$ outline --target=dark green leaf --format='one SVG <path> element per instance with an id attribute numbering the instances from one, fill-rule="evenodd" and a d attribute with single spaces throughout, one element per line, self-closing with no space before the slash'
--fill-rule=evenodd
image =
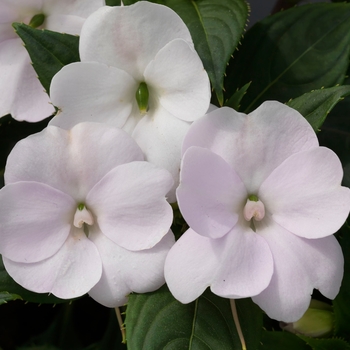
<path id="1" fill-rule="evenodd" d="M 264 331 L 266 332 L 262 332 L 262 335 L 259 350 L 312 350 L 304 341 L 300 339 L 295 335 L 290 333 L 284 332 L 274 332 L 268 331 L 270 332 Z"/>
<path id="2" fill-rule="evenodd" d="M 0 293 L 0 305 L 7 303 L 9 301 L 13 300 L 22 299 L 19 295 L 15 294 L 11 294 L 5 291 L 1 292 Z"/>
<path id="3" fill-rule="evenodd" d="M 120 6 L 121 4 L 121 0 L 107 0 L 105 1 L 107 6 Z"/>
<path id="4" fill-rule="evenodd" d="M 229 300 L 215 296 L 208 290 L 196 301 L 186 305 L 180 303 L 173 298 L 165 286 L 156 292 L 145 294 L 134 294 L 130 296 L 126 314 L 127 344 L 129 350 L 195 350 L 240 350 L 241 346 L 233 320 L 231 312 Z M 237 308 L 247 347 L 252 350 L 257 349 L 259 342 L 259 335 L 262 328 L 262 311 L 250 300 L 236 300 Z"/>
<path id="5" fill-rule="evenodd" d="M 346 223 L 342 228 L 339 233 L 339 242 L 342 248 L 344 256 L 345 261 L 344 268 L 344 275 L 340 291 L 333 303 L 335 318 L 335 335 L 350 340 L 350 307 L 349 303 L 350 297 L 350 228 Z"/>
<path id="6" fill-rule="evenodd" d="M 41 83 L 47 92 L 49 93 L 50 84 L 53 77 L 63 66 L 73 62 L 80 61 L 79 52 L 79 37 L 71 35 L 59 33 L 47 30 L 35 29 L 22 23 L 13 23 L 13 27 L 24 43 L 27 50 L 31 58 L 35 70 Z"/>
<path id="7" fill-rule="evenodd" d="M 332 88 L 316 90 L 305 94 L 292 100 L 287 103 L 287 105 L 295 109 L 301 113 L 309 122 L 315 131 L 317 132 L 322 125 L 326 118 L 329 113 L 338 102 L 345 96 L 350 94 L 350 84 L 345 86 L 337 86 Z"/>
<path id="8" fill-rule="evenodd" d="M 302 339 L 309 345 L 311 346 L 312 350 L 350 350 L 350 345 L 346 341 L 339 339 L 320 339 L 310 338 L 303 336 L 298 336 Z"/>
<path id="9" fill-rule="evenodd" d="M 349 61 L 350 41 L 350 4 L 343 3 L 339 4 L 321 3 L 296 7 L 276 14 L 256 24 L 246 35 L 239 52 L 235 53 L 235 58 L 230 62 L 225 83 L 228 98 L 230 98 L 236 89 L 251 81 L 253 81 L 247 93 L 242 100 L 242 110 L 249 112 L 266 100 L 276 100 L 284 102 L 308 92 L 325 87 L 332 87 L 343 82 L 345 77 Z"/>
<path id="10" fill-rule="evenodd" d="M 232 96 L 225 104 L 225 106 L 228 106 L 236 110 L 237 111 L 239 110 L 241 101 L 244 96 L 246 93 L 251 83 L 252 82 L 249 82 L 240 89 L 237 90 Z"/>
<path id="11" fill-rule="evenodd" d="M 23 299 L 30 302 L 41 303 L 50 303 L 55 304 L 70 301 L 68 300 L 63 300 L 56 297 L 52 295 L 44 294 L 40 294 L 28 291 L 16 283 L 8 274 L 3 264 L 2 258 L 0 255 L 0 289 L 19 296 Z"/>
<path id="12" fill-rule="evenodd" d="M 223 81 L 227 63 L 238 44 L 243 33 L 248 14 L 248 8 L 247 3 L 243 0 L 153 0 L 153 2 L 165 5 L 171 8 L 178 13 L 189 29 L 196 49 L 211 80 L 212 86 L 216 93 L 218 101 L 222 106 L 223 102 Z M 128 5 L 137 2 L 136 0 L 125 0 L 123 4 Z"/>

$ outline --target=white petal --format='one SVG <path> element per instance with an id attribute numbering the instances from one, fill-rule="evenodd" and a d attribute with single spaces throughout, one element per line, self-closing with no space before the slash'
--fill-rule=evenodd
<path id="1" fill-rule="evenodd" d="M 61 110 L 52 120 L 49 125 L 55 125 L 67 129 L 81 122 L 88 121 L 100 122 L 117 127 L 122 127 L 131 113 L 133 104 L 135 99 L 135 93 L 137 89 L 137 85 L 133 78 L 123 71 L 116 68 L 93 62 L 85 63 L 73 63 L 64 67 L 53 77 L 50 89 L 50 94 L 53 104 Z"/>
<path id="2" fill-rule="evenodd" d="M 60 298 L 67 299 L 78 297 L 83 295 L 88 292 L 97 283 L 101 277 L 102 271 L 102 263 L 97 248 L 85 235 L 82 229 L 74 229 L 62 247 L 56 254 L 49 258 L 40 262 L 28 264 L 24 263 L 16 263 L 5 258 L 3 259 L 6 270 L 15 281 L 26 289 L 39 293 L 51 293 Z"/>
<path id="3" fill-rule="evenodd" d="M 102 232 L 110 239 L 117 244 L 126 249 L 133 250 L 150 249 L 161 240 L 169 230 L 172 222 L 173 214 L 171 206 L 166 201 L 165 196 L 171 187 L 173 183 L 172 177 L 166 170 L 157 168 L 154 165 L 147 162 L 133 162 L 116 167 L 112 170 L 95 185 L 86 198 L 86 207 L 91 210 L 97 218 L 97 222 Z"/>
<path id="4" fill-rule="evenodd" d="M 166 169 L 172 174 L 174 181 L 174 185 L 167 195 L 169 203 L 176 202 L 175 190 L 179 183 L 179 177 L 181 157 L 181 146 L 184 138 L 190 126 L 188 122 L 182 121 L 168 113 L 165 109 L 159 108 L 156 114 L 144 116 L 138 124 L 132 134 L 132 136 L 141 148 L 145 155 L 146 160 L 162 168 Z"/>
<path id="5" fill-rule="evenodd" d="M 350 188 L 340 186 L 343 174 L 342 165 L 334 152 L 324 147 L 320 147 L 308 151 L 302 152 L 291 156 L 271 173 L 261 186 L 258 197 L 264 202 L 267 209 L 272 215 L 273 220 L 289 231 L 299 236 L 307 238 L 320 238 L 335 233 L 342 225 L 348 216 L 350 208 Z"/>
<path id="6" fill-rule="evenodd" d="M 164 275 L 164 264 L 165 258 L 170 248 L 174 243 L 174 235 L 170 232 L 164 236 L 162 240 L 151 249 L 134 252 L 124 249 L 111 241 L 101 233 L 95 232 L 91 237 L 92 241 L 96 244 L 101 256 L 103 267 L 103 271 L 101 279 L 89 293 L 90 296 L 98 302 L 107 307 L 115 307 L 123 305 L 127 302 L 127 295 L 132 292 L 144 293 L 153 291 L 159 288 L 165 282 Z"/>
<path id="7" fill-rule="evenodd" d="M 208 148 L 222 157 L 233 167 L 244 182 L 248 191 L 252 194 L 257 192 L 261 184 L 274 169 L 292 154 L 317 147 L 318 143 L 316 135 L 307 121 L 296 111 L 279 102 L 273 101 L 266 101 L 260 107 L 247 116 L 226 107 L 218 109 L 194 122 L 184 141 L 183 152 L 190 146 L 197 146 Z"/>
<path id="8" fill-rule="evenodd" d="M 182 214 L 184 218 L 191 228 L 199 234 L 211 238 L 218 238 L 223 236 L 233 228 L 236 224 L 246 202 L 247 194 L 245 187 L 241 180 L 232 168 L 219 156 L 206 149 L 198 147 L 191 147 L 185 153 L 183 158 L 182 165 L 180 185 L 177 190 L 178 203 Z"/>
<path id="9" fill-rule="evenodd" d="M 257 296 L 253 297 L 253 301 L 257 303 L 271 318 L 286 322 L 292 322 L 298 320 L 304 313 L 309 305 L 313 289 L 319 289 L 322 294 L 329 298 L 333 299 L 339 290 L 343 274 L 343 265 L 344 261 L 340 246 L 333 236 L 317 239 L 307 239 L 296 236 L 266 218 L 263 221 L 256 224 L 257 233 L 261 235 L 268 243 L 273 255 L 274 263 L 274 273 L 270 284 L 262 293 Z"/>
<path id="10" fill-rule="evenodd" d="M 249 228 L 242 226 L 237 226 L 229 233 L 220 239 L 211 239 L 202 236 L 190 229 L 177 241 L 168 254 L 165 264 L 165 277 L 169 288 L 176 299 L 183 303 L 189 303 L 201 295 L 207 287 L 211 286 L 213 293 L 226 298 L 243 298 L 258 294 L 268 286 L 273 272 L 273 262 L 270 250 L 266 242 Z"/>
<path id="11" fill-rule="evenodd" d="M 144 73 L 145 81 L 157 95 L 160 104 L 170 113 L 180 119 L 187 121 L 193 121 L 204 115 L 208 109 L 211 95 L 209 78 L 197 53 L 185 40 L 178 39 L 170 42 L 159 51 L 147 67 Z"/>
<path id="12" fill-rule="evenodd" d="M 21 40 L 16 38 L 4 41 L 0 45 L 0 117 L 10 113 L 14 118 L 20 121 L 24 120 L 31 122 L 36 122 L 44 119 L 53 114 L 54 108 L 50 103 L 49 97 L 44 90 L 37 77 L 36 73 L 30 63 L 30 59 L 25 49 L 23 48 Z"/>
<path id="13" fill-rule="evenodd" d="M 50 126 L 40 133 L 31 136 L 17 143 L 8 158 L 5 174 L 5 184 L 20 181 L 35 181 L 45 183 L 70 195 L 78 202 L 84 202 L 86 195 L 95 184 L 109 171 L 119 165 L 135 160 L 143 160 L 143 154 L 132 138 L 122 130 L 98 123 L 82 123 L 77 125 L 72 130 L 67 131 L 54 126 Z"/>
<path id="14" fill-rule="evenodd" d="M 53 14 L 46 17 L 44 22 L 45 28 L 52 31 L 64 33 L 72 35 L 79 35 L 82 27 L 86 19 L 81 17 L 70 15 L 57 14 Z"/>
<path id="15" fill-rule="evenodd" d="M 69 196 L 53 188 L 43 184 L 34 182 L 20 182 L 7 185 L 0 190 L 0 250 L 2 255 L 14 261 L 26 263 L 39 261 L 50 257 L 58 251 L 66 240 L 71 228 L 72 219 L 74 214 L 75 201 Z"/>
<path id="16" fill-rule="evenodd" d="M 80 40 L 80 56 L 82 61 L 95 61 L 123 69 L 139 81 L 143 81 L 143 72 L 148 64 L 162 47 L 172 40 L 177 38 L 181 38 L 191 43 L 191 37 L 186 26 L 177 14 L 168 7 L 143 1 L 130 6 L 108 7 L 101 8 L 88 18 L 83 27 Z"/>

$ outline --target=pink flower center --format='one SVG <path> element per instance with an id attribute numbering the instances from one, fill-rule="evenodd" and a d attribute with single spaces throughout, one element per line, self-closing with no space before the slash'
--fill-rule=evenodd
<path id="1" fill-rule="evenodd" d="M 257 221 L 261 221 L 264 218 L 265 214 L 265 209 L 264 204 L 254 195 L 252 195 L 248 197 L 248 198 L 243 211 L 244 218 L 249 222 L 252 218 Z"/>
<path id="2" fill-rule="evenodd" d="M 86 208 L 84 204 L 79 204 L 77 209 L 75 213 L 73 222 L 74 226 L 78 228 L 82 228 L 84 224 L 91 225 L 95 224 L 94 223 L 94 220 L 92 215 L 90 211 Z"/>

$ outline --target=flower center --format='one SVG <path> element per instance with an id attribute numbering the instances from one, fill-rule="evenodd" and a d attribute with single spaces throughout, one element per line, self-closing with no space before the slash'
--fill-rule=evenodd
<path id="1" fill-rule="evenodd" d="M 94 220 L 92 215 L 90 211 L 87 209 L 83 203 L 80 203 L 77 208 L 76 212 L 74 216 L 74 220 L 73 222 L 74 226 L 78 228 L 82 228 L 84 224 L 91 225 L 95 224 L 94 223 Z"/>
<path id="2" fill-rule="evenodd" d="M 33 16 L 29 23 L 29 27 L 30 26 L 34 28 L 37 28 L 41 26 L 44 23 L 45 19 L 45 15 L 43 14 L 37 14 Z"/>
<path id="3" fill-rule="evenodd" d="M 256 195 L 250 195 L 248 198 L 243 211 L 244 218 L 249 222 L 252 218 L 257 221 L 261 221 L 264 218 L 265 214 L 265 209 L 264 204 L 260 201 Z"/>
<path id="4" fill-rule="evenodd" d="M 145 82 L 141 82 L 136 92 L 136 95 L 135 95 L 138 106 L 141 113 L 141 114 L 145 114 L 148 110 L 149 106 L 149 91 L 146 83 Z"/>

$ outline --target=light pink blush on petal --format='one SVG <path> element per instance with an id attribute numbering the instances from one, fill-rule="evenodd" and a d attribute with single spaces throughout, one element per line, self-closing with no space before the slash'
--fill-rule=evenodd
<path id="1" fill-rule="evenodd" d="M 185 152 L 182 163 L 182 168 L 180 176 L 180 185 L 177 191 L 178 204 L 183 215 L 186 221 L 192 229 L 201 235 L 212 238 L 218 238 L 223 236 L 232 229 L 237 222 L 239 217 L 239 213 L 242 212 L 247 197 L 247 193 L 244 184 L 234 170 L 218 155 L 206 149 L 198 147 L 191 147 Z"/>
<path id="2" fill-rule="evenodd" d="M 20 182 L 7 185 L 0 190 L 0 219 L 1 223 L 0 232 L 0 251 L 3 256 L 17 262 L 28 263 L 37 262 L 50 257 L 56 253 L 61 247 L 69 235 L 70 230 L 76 203 L 70 196 L 60 191 L 41 183 L 31 182 Z"/>
<path id="3" fill-rule="evenodd" d="M 99 253 L 96 247 L 86 236 L 83 230 L 74 228 L 64 244 L 56 254 L 45 260 L 35 263 L 28 264 L 24 263 L 16 263 L 8 259 L 4 258 L 4 264 L 6 269 L 12 278 L 19 284 L 28 290 L 40 293 L 51 293 L 60 298 L 65 299 L 69 299 L 81 296 L 85 294 L 100 280 L 102 272 L 102 265 Z"/>

